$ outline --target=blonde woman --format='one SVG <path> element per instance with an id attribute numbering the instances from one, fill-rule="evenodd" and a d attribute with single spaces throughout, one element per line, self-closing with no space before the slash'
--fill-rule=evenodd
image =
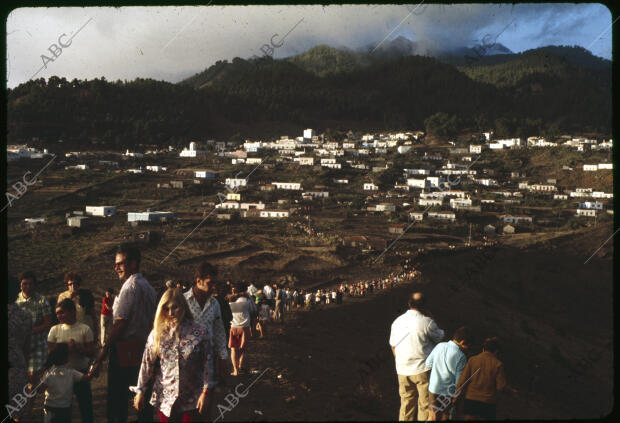
<path id="1" fill-rule="evenodd" d="M 153 328 L 148 338 L 142 360 L 134 402 L 134 406 L 139 412 L 144 407 L 145 393 L 152 389 L 150 404 L 157 409 L 160 422 L 188 422 L 195 421 L 207 408 L 209 373 L 212 369 L 211 344 L 205 328 L 193 321 L 192 314 L 181 290 L 176 288 L 166 289 L 158 305 Z"/>

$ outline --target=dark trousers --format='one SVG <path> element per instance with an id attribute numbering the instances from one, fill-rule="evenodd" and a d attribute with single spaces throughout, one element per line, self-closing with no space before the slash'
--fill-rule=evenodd
<path id="1" fill-rule="evenodd" d="M 44 406 L 45 414 L 51 416 L 51 423 L 71 423 L 71 407 L 63 408 Z"/>
<path id="2" fill-rule="evenodd" d="M 81 419 L 82 423 L 93 423 L 94 420 L 93 413 L 92 394 L 90 382 L 88 381 L 81 381 L 74 384 L 74 393 L 79 407 Z M 88 372 L 88 369 L 84 370 L 79 370 L 85 374 Z"/>
<path id="3" fill-rule="evenodd" d="M 129 386 L 136 385 L 139 372 L 139 366 L 123 367 L 119 365 L 116 347 L 112 346 L 110 353 L 109 363 L 108 380 L 107 414 L 109 423 L 126 423 L 127 421 L 130 396 Z M 142 411 L 138 413 L 138 422 L 153 422 L 153 407 L 149 404 L 150 396 L 150 392 L 145 393 L 145 405 Z"/>

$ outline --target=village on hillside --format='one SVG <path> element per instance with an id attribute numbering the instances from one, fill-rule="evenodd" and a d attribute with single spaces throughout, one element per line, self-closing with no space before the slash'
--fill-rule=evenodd
<path id="1" fill-rule="evenodd" d="M 385 226 L 385 237 L 376 238 L 364 233 L 343 233 L 334 228 L 331 233 L 341 245 L 379 250 L 386 247 L 392 238 L 405 234 L 412 226 L 441 228 L 447 233 L 466 239 L 465 244 L 496 237 L 576 228 L 603 220 L 612 220 L 613 210 L 611 140 L 566 136 L 550 141 L 540 137 L 496 139 L 492 130 L 479 135 L 475 141 L 425 145 L 423 131 L 389 133 L 355 134 L 350 130 L 342 141 L 331 140 L 307 128 L 300 137 L 283 136 L 276 140 L 246 140 L 242 145 L 229 141 L 191 141 L 182 151 L 149 149 L 146 145 L 142 151 L 108 152 L 67 152 L 39 177 L 34 189 L 58 193 L 62 199 L 80 190 L 77 198 L 83 198 L 88 187 L 69 188 L 64 179 L 97 180 L 101 186 L 110 178 L 128 177 L 126 184 L 142 187 L 142 201 L 157 200 L 145 207 L 123 201 L 122 197 L 100 193 L 77 207 L 66 209 L 60 217 L 43 208 L 33 208 L 16 223 L 30 229 L 60 221 L 72 228 L 87 228 L 102 218 L 126 219 L 128 225 L 161 224 L 190 219 L 199 222 L 205 218 L 234 224 L 246 220 L 284 220 L 309 233 L 322 232 L 312 224 L 320 216 L 342 212 L 346 218 L 362 216 L 384 216 L 376 221 Z M 29 159 L 49 160 L 55 153 L 26 146 L 7 146 L 8 161 L 27 164 Z"/>

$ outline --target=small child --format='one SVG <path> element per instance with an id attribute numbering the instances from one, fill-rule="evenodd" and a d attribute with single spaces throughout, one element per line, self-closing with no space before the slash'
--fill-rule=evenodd
<path id="1" fill-rule="evenodd" d="M 71 421 L 71 407 L 74 383 L 82 381 L 89 381 L 93 376 L 92 368 L 86 375 L 78 371 L 67 366 L 69 355 L 68 343 L 59 343 L 49 354 L 45 364 L 45 368 L 53 367 L 44 374 L 42 383 L 45 387 L 44 414 L 44 423 L 65 423 Z"/>
<path id="2" fill-rule="evenodd" d="M 264 298 L 261 302 L 259 313 L 259 318 L 257 324 L 257 329 L 260 334 L 259 338 L 263 338 L 265 330 L 266 323 L 270 320 L 271 316 L 271 309 Z"/>

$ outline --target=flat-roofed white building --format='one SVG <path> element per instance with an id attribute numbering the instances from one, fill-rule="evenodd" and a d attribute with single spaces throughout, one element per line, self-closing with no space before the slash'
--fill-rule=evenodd
<path id="1" fill-rule="evenodd" d="M 264 210 L 265 208 L 265 204 L 261 202 L 257 202 L 259 203 L 241 203 L 240 205 L 240 209 L 245 210 Z"/>
<path id="2" fill-rule="evenodd" d="M 418 221 L 422 221 L 424 218 L 425 213 L 423 212 L 410 212 L 409 215 L 412 220 Z"/>
<path id="3" fill-rule="evenodd" d="M 388 203 L 381 203 L 376 205 L 375 210 L 379 212 L 379 211 L 386 212 L 394 212 L 396 211 L 396 207 L 394 204 Z"/>
<path id="4" fill-rule="evenodd" d="M 465 199 L 453 198 L 449 200 L 450 205 L 451 206 L 449 207 L 454 209 L 458 207 L 468 207 L 472 206 L 472 200 L 470 199 Z"/>
<path id="5" fill-rule="evenodd" d="M 276 189 L 287 190 L 302 190 L 301 183 L 289 182 L 272 182 L 274 183 L 272 184 L 276 186 Z"/>
<path id="6" fill-rule="evenodd" d="M 556 200 L 566 200 L 568 199 L 568 195 L 564 194 L 554 194 L 553 199 Z"/>
<path id="7" fill-rule="evenodd" d="M 583 171 L 596 171 L 598 170 L 598 166 L 595 164 L 584 164 L 583 167 Z"/>
<path id="8" fill-rule="evenodd" d="M 597 210 L 595 209 L 577 209 L 576 211 L 576 215 L 578 216 L 595 217 L 597 214 Z"/>
<path id="9" fill-rule="evenodd" d="M 421 206 L 425 207 L 440 206 L 442 205 L 443 201 L 442 199 L 424 198 L 419 198 L 417 203 Z"/>
<path id="10" fill-rule="evenodd" d="M 533 217 L 529 216 L 520 215 L 522 216 L 503 215 L 505 216 L 501 216 L 501 218 L 505 224 L 506 223 L 517 224 L 532 223 L 532 218 Z"/>
<path id="11" fill-rule="evenodd" d="M 444 220 L 449 221 L 455 221 L 456 217 L 455 213 L 453 212 L 443 211 L 439 211 L 437 212 L 428 212 L 428 217 L 434 219 Z"/>
<path id="12" fill-rule="evenodd" d="M 426 179 L 408 178 L 407 181 L 407 185 L 414 188 L 424 189 L 429 185 Z"/>
<path id="13" fill-rule="evenodd" d="M 584 209 L 591 209 L 602 210 L 603 208 L 603 203 L 602 203 L 595 201 L 594 202 L 586 201 L 587 202 L 578 203 L 578 207 Z"/>
<path id="14" fill-rule="evenodd" d="M 174 213 L 170 212 L 154 211 L 148 211 L 146 212 L 128 212 L 128 222 L 137 222 L 139 221 L 154 222 L 171 221 L 174 217 Z"/>
<path id="15" fill-rule="evenodd" d="M 363 190 L 370 191 L 376 191 L 378 190 L 378 186 L 373 183 L 364 183 L 363 186 Z"/>
<path id="16" fill-rule="evenodd" d="M 85 208 L 85 212 L 87 215 L 98 216 L 103 216 L 105 217 L 110 216 L 114 216 L 116 213 L 116 206 L 86 206 Z"/>
<path id="17" fill-rule="evenodd" d="M 168 168 L 156 165 L 147 165 L 146 168 L 146 170 L 154 172 L 166 171 L 167 169 Z"/>
<path id="18" fill-rule="evenodd" d="M 230 192 L 226 194 L 226 199 L 230 201 L 240 201 L 241 199 L 241 194 L 239 193 L 232 193 Z"/>
<path id="19" fill-rule="evenodd" d="M 265 209 L 259 211 L 259 217 L 266 218 L 284 218 L 289 217 L 289 211 L 283 210 L 269 210 Z"/>
<path id="20" fill-rule="evenodd" d="M 300 164 L 298 165 L 309 166 L 313 166 L 314 164 L 314 157 L 297 157 L 293 159 L 294 162 L 298 162 Z"/>
<path id="21" fill-rule="evenodd" d="M 247 186 L 247 179 L 245 178 L 226 178 L 225 181 L 225 185 L 229 186 L 230 188 L 234 188 L 242 186 Z"/>
<path id="22" fill-rule="evenodd" d="M 598 170 L 613 170 L 613 164 L 611 163 L 599 163 L 597 167 L 598 167 Z"/>

